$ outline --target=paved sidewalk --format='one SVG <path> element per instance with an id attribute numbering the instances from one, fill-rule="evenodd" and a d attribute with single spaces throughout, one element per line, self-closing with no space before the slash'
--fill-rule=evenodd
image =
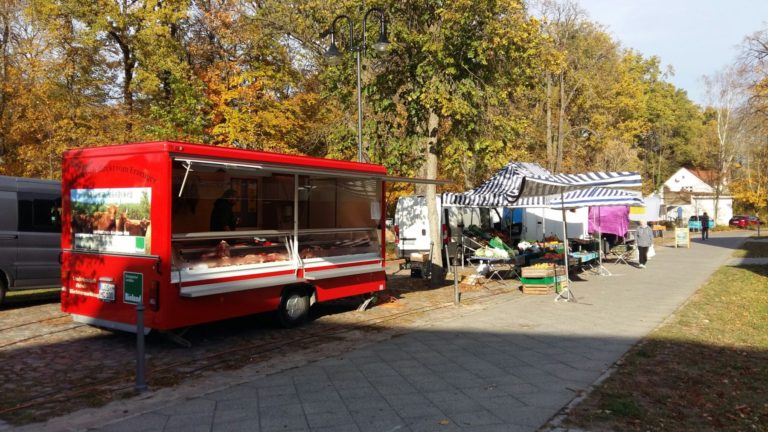
<path id="1" fill-rule="evenodd" d="M 185 385 L 185 399 L 161 402 L 152 395 L 51 420 L 46 424 L 31 425 L 21 430 L 185 431 L 365 431 L 506 431 L 536 431 L 576 397 L 582 394 L 629 348 L 673 313 L 717 268 L 724 264 L 746 235 L 738 232 L 714 233 L 708 241 L 694 240 L 690 249 L 657 247 L 657 254 L 643 270 L 630 265 L 607 265 L 613 276 L 588 276 L 589 281 L 572 283 L 577 303 L 553 302 L 553 296 L 502 296 L 495 305 L 474 310 L 464 307 L 459 317 L 382 342 L 364 346 L 352 352 L 267 376 L 248 376 L 248 369 L 239 372 L 237 382 L 210 381 Z"/>

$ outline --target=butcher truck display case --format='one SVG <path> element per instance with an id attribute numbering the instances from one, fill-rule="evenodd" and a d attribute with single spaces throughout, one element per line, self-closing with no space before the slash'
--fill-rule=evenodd
<path id="1" fill-rule="evenodd" d="M 167 330 L 266 311 L 276 311 L 281 322 L 289 327 L 303 321 L 313 303 L 384 290 L 384 185 L 387 170 L 379 165 L 278 154 L 177 142 L 153 142 L 71 150 L 64 154 L 62 178 L 62 310 L 80 322 L 111 329 L 135 331 L 137 303 L 144 304 L 146 329 Z"/>

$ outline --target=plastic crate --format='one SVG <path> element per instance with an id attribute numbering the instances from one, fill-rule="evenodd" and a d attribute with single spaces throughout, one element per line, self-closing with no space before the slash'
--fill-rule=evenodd
<path id="1" fill-rule="evenodd" d="M 553 284 L 557 283 L 561 285 L 567 285 L 567 279 L 565 275 L 559 275 L 555 276 L 542 278 L 531 278 L 521 277 L 520 280 L 522 284 L 538 285 L 549 284 Z"/>

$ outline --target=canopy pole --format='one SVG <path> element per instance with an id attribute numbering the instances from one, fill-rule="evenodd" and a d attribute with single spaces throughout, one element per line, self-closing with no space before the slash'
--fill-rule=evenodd
<path id="1" fill-rule="evenodd" d="M 611 272 L 603 266 L 603 246 L 601 226 L 601 207 L 597 206 L 598 210 L 597 225 L 598 230 L 599 254 L 599 265 L 598 269 L 597 274 L 601 276 L 612 276 Z"/>
<path id="2" fill-rule="evenodd" d="M 562 188 L 560 192 L 561 198 L 561 210 L 563 222 L 564 244 L 564 251 L 563 251 L 565 267 L 565 281 L 566 285 L 556 296 L 554 300 L 556 302 L 561 299 L 567 302 L 571 301 L 576 302 L 576 299 L 571 292 L 570 287 L 571 282 L 569 278 L 569 256 L 568 251 L 569 247 L 568 245 L 567 222 L 564 204 L 564 194 Z M 555 286 L 557 286 L 558 276 L 555 266 Z"/>

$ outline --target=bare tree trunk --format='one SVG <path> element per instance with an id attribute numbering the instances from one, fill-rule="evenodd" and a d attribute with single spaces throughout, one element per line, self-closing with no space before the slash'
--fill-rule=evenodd
<path id="1" fill-rule="evenodd" d="M 566 97 L 564 72 L 561 72 L 559 76 L 559 84 L 560 100 L 558 124 L 557 137 L 557 156 L 554 171 L 556 173 L 560 172 L 563 168 L 563 159 L 565 135 L 565 125 L 566 107 L 568 102 Z"/>
<path id="2" fill-rule="evenodd" d="M 722 193 L 722 188 L 723 182 L 726 177 L 730 164 L 726 149 L 730 139 L 729 132 L 731 116 L 731 112 L 730 107 L 720 107 L 717 111 L 717 130 L 718 142 L 717 165 L 717 172 L 715 189 L 714 210 L 714 216 L 715 224 L 717 224 L 720 197 Z"/>
<path id="3" fill-rule="evenodd" d="M 440 216 L 436 203 L 436 185 L 431 184 L 426 186 L 426 195 L 427 211 L 429 224 L 430 238 L 432 245 L 431 255 L 432 271 L 432 282 L 441 281 L 444 276 L 442 266 L 442 242 Z M 436 179 L 438 165 L 437 150 L 438 140 L 437 133 L 440 119 L 434 111 L 430 109 L 428 120 L 426 141 L 427 145 L 426 178 L 431 179 Z"/>
<path id="4" fill-rule="evenodd" d="M 546 74 L 546 94 L 545 98 L 546 114 L 546 135 L 547 157 L 547 169 L 551 170 L 551 171 L 555 169 L 555 161 L 556 157 L 554 149 L 552 126 L 552 116 L 551 97 L 552 79 L 551 75 L 548 71 Z"/>
<path id="5" fill-rule="evenodd" d="M 0 36 L 0 62 L 2 63 L 0 69 L 0 83 L 4 83 L 0 87 L 0 157 L 6 153 L 6 143 L 7 125 L 5 119 L 5 109 L 7 102 L 8 96 L 5 84 L 8 76 L 8 72 L 10 31 L 10 17 L 4 13 L 0 18 L 0 24 L 2 24 L 2 33 Z"/>
<path id="6" fill-rule="evenodd" d="M 133 101 L 132 88 L 133 71 L 136 65 L 136 61 L 131 48 L 120 36 L 116 31 L 110 31 L 109 34 L 118 45 L 122 53 L 123 73 L 124 72 L 122 89 L 124 108 L 127 117 L 126 128 L 126 132 L 130 133 L 132 129 Z"/>

